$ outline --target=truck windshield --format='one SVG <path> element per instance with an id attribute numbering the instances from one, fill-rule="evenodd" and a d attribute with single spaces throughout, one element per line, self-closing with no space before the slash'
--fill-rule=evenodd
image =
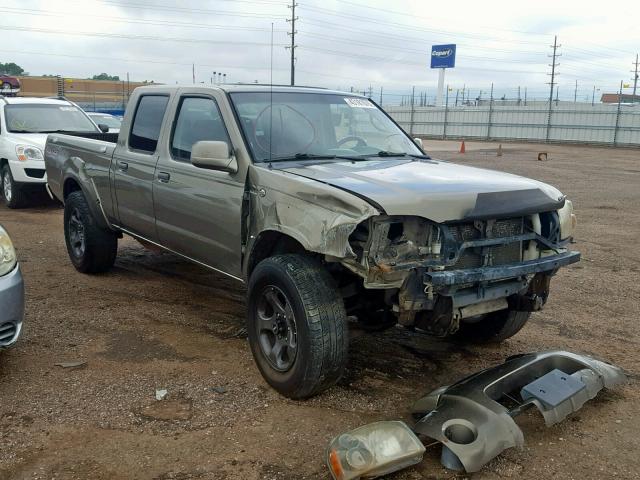
<path id="1" fill-rule="evenodd" d="M 5 106 L 5 116 L 7 128 L 10 132 L 19 133 L 43 133 L 60 131 L 81 132 L 94 132 L 98 131 L 94 125 L 85 114 L 78 107 L 71 105 L 49 104 L 15 104 Z"/>
<path id="2" fill-rule="evenodd" d="M 404 155 L 422 155 L 422 153 L 406 134 L 369 100 L 355 96 L 321 93 L 277 92 L 239 92 L 229 94 L 239 117 L 244 134 L 256 162 L 283 159 L 312 159 L 322 157 L 365 157 L 373 155 L 387 156 Z"/>

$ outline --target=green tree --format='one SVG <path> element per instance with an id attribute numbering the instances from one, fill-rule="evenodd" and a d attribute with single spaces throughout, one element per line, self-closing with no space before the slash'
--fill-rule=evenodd
<path id="1" fill-rule="evenodd" d="M 95 75 L 91 78 L 94 80 L 107 80 L 118 81 L 120 80 L 119 76 L 112 76 L 104 72 L 98 75 Z"/>
<path id="2" fill-rule="evenodd" d="M 0 74 L 12 75 L 14 76 L 21 75 L 25 75 L 26 73 L 23 68 L 16 64 L 12 62 L 8 63 L 0 63 Z"/>

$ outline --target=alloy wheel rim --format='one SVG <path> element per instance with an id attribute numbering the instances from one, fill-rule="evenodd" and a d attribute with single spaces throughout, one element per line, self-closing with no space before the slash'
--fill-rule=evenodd
<path id="1" fill-rule="evenodd" d="M 11 201 L 12 197 L 11 180 L 10 176 L 8 172 L 5 172 L 3 180 L 3 188 L 4 196 L 7 202 Z"/>
<path id="2" fill-rule="evenodd" d="M 74 208 L 70 215 L 68 224 L 69 230 L 69 240 L 72 251 L 75 257 L 79 258 L 83 256 L 85 251 L 85 230 L 84 225 L 81 220 L 81 216 L 78 209 Z"/>
<path id="3" fill-rule="evenodd" d="M 280 372 L 285 372 L 291 369 L 297 356 L 298 344 L 296 321 L 290 302 L 282 290 L 275 286 L 269 285 L 264 288 L 260 294 L 256 309 L 257 319 L 256 326 L 258 342 L 263 355 L 271 367 Z"/>

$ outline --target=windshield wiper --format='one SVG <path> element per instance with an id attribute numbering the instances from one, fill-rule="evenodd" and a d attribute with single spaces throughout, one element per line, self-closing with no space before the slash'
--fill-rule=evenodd
<path id="1" fill-rule="evenodd" d="M 303 153 L 297 153 L 291 156 L 276 157 L 269 159 L 265 159 L 264 162 L 279 162 L 284 161 L 307 160 L 331 160 L 335 159 L 354 160 L 362 160 L 362 157 L 353 156 L 331 155 L 326 155 Z"/>
<path id="2" fill-rule="evenodd" d="M 386 157 L 404 157 L 408 156 L 412 158 L 423 159 L 430 159 L 430 157 L 426 155 L 416 154 L 410 154 L 403 152 L 397 152 L 381 151 L 376 154 L 371 156 Z"/>
<path id="3" fill-rule="evenodd" d="M 407 156 L 407 154 L 403 152 L 392 152 L 381 150 L 383 151 L 380 151 L 376 154 L 370 156 L 387 157 L 400 157 Z"/>
<path id="4" fill-rule="evenodd" d="M 45 133 L 49 134 L 54 133 L 99 133 L 99 132 L 80 130 L 59 129 L 55 129 L 57 130 L 47 130 L 36 132 L 39 133 Z"/>

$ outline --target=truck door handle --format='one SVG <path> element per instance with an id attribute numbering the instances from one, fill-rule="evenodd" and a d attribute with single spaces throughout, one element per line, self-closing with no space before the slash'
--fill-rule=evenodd
<path id="1" fill-rule="evenodd" d="M 123 172 L 126 172 L 128 169 L 128 163 L 120 161 L 118 161 L 117 164 L 118 169 Z"/>
<path id="2" fill-rule="evenodd" d="M 166 172 L 159 172 L 157 176 L 158 180 L 163 183 L 168 183 L 170 179 L 170 174 Z"/>

